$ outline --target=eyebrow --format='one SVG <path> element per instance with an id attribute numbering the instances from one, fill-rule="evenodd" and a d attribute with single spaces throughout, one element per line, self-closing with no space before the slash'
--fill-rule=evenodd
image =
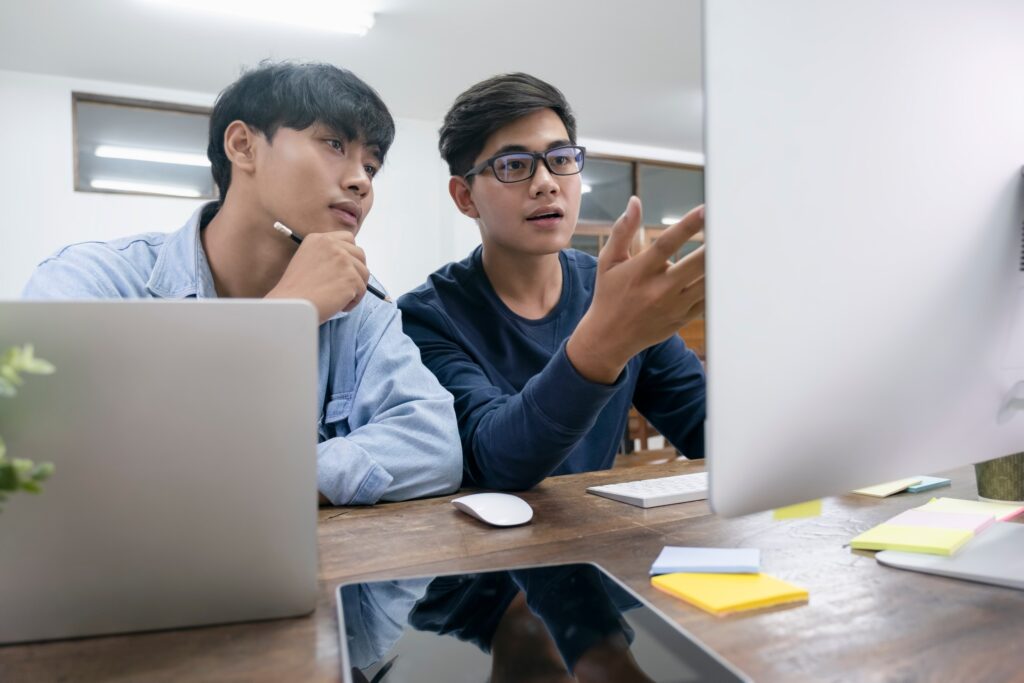
<path id="1" fill-rule="evenodd" d="M 315 134 L 327 136 L 332 136 L 347 142 L 351 140 L 351 136 L 344 131 L 334 127 L 327 123 L 320 121 L 316 121 L 312 126 Z"/>
<path id="2" fill-rule="evenodd" d="M 491 156 L 498 156 L 506 153 L 519 152 L 530 152 L 531 150 L 524 145 L 516 144 L 510 144 L 502 146 Z M 571 146 L 573 144 L 571 141 L 564 139 L 560 139 L 551 142 L 546 146 L 545 151 L 561 147 Z"/>

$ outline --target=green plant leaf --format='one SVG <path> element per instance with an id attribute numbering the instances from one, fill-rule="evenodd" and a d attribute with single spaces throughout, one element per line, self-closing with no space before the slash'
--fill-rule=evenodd
<path id="1" fill-rule="evenodd" d="M 31 374 L 44 375 L 54 374 L 55 370 L 55 366 L 51 363 L 42 359 L 34 359 L 23 366 L 23 371 Z"/>
<path id="2" fill-rule="evenodd" d="M 55 469 L 54 464 L 47 462 L 45 463 L 39 463 L 35 465 L 31 474 L 32 481 L 40 482 L 44 481 L 52 475 Z"/>
<path id="3" fill-rule="evenodd" d="M 23 382 L 18 373 L 17 369 L 11 366 L 6 366 L 4 367 L 0 367 L 0 377 L 1 377 L 11 384 L 15 386 L 21 385 Z"/>
<path id="4" fill-rule="evenodd" d="M 6 444 L 0 438 L 0 502 L 5 501 L 9 493 L 19 490 L 37 494 L 42 490 L 40 483 L 49 478 L 54 472 L 54 465 L 50 463 L 36 463 L 28 459 L 6 459 Z M 19 373 L 42 374 L 52 374 L 56 369 L 50 362 L 34 356 L 34 347 L 30 344 L 26 344 L 21 347 L 11 347 L 0 355 L 0 396 L 11 397 L 16 395 L 18 386 L 24 382 Z"/>
<path id="5" fill-rule="evenodd" d="M 13 464 L 8 461 L 0 461 L 0 490 L 7 491 L 12 491 L 17 490 L 19 479 L 14 469 Z"/>

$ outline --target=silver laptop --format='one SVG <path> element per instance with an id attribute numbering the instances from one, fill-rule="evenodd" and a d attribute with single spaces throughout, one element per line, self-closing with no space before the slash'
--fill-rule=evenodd
<path id="1" fill-rule="evenodd" d="M 0 398 L 0 429 L 10 457 L 52 462 L 56 469 L 40 495 L 16 493 L 0 506 L 0 644 L 292 616 L 312 612 L 317 599 L 316 482 L 316 440 L 317 322 L 314 308 L 301 302 L 212 301 L 208 302 L 92 301 L 88 302 L 0 302 L 0 349 L 27 343 L 57 368 L 51 376 L 27 376 L 16 398 Z"/>

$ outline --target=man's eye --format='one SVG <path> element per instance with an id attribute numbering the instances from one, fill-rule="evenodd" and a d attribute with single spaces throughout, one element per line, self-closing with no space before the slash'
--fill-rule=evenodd
<path id="1" fill-rule="evenodd" d="M 507 161 L 507 168 L 510 170 L 522 170 L 525 166 L 524 162 L 520 160 L 515 159 Z"/>
<path id="2" fill-rule="evenodd" d="M 367 174 L 371 179 L 375 177 L 379 170 L 375 166 L 369 165 L 364 165 L 364 169 Z"/>
<path id="3" fill-rule="evenodd" d="M 325 142 L 333 149 L 337 151 L 344 151 L 344 147 L 343 143 L 339 140 L 335 139 L 329 139 Z"/>
<path id="4" fill-rule="evenodd" d="M 556 166 L 567 166 L 570 162 L 570 157 L 563 155 L 559 155 L 553 157 L 548 160 Z"/>

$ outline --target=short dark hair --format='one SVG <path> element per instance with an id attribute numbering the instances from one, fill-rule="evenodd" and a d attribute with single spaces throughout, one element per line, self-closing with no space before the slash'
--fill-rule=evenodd
<path id="1" fill-rule="evenodd" d="M 542 109 L 551 109 L 559 116 L 567 131 L 571 143 L 576 144 L 576 121 L 567 100 L 557 88 L 533 76 L 523 73 L 510 73 L 496 76 L 475 84 L 458 97 L 446 115 L 440 131 L 439 150 L 452 176 L 462 176 L 470 169 L 491 134 L 520 118 Z"/>
<path id="2" fill-rule="evenodd" d="M 231 163 L 225 154 L 224 137 L 227 127 L 234 121 L 239 120 L 261 133 L 270 141 L 281 126 L 301 131 L 318 122 L 350 140 L 361 140 L 364 144 L 378 146 L 382 162 L 394 139 L 395 123 L 385 104 L 374 90 L 350 71 L 325 63 L 276 62 L 263 61 L 254 69 L 247 71 L 219 94 L 210 117 L 209 140 L 207 152 L 214 180 L 218 187 L 221 201 L 225 199 L 231 180 Z"/>

